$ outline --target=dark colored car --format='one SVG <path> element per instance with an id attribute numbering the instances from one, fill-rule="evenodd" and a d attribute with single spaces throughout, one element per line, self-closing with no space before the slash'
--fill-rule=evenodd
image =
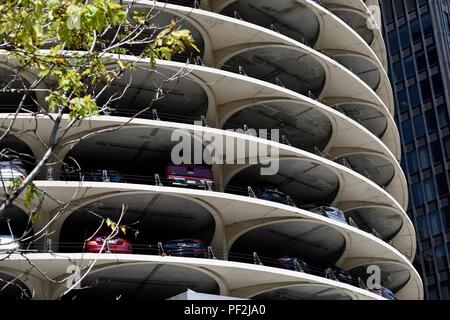
<path id="1" fill-rule="evenodd" d="M 172 186 L 185 187 L 199 189 L 208 189 L 208 184 L 213 188 L 213 174 L 211 168 L 207 166 L 201 165 L 180 165 L 170 164 L 165 168 L 164 177 Z"/>
<path id="2" fill-rule="evenodd" d="M 207 251 L 204 243 L 202 240 L 192 239 L 178 239 L 176 240 L 171 240 L 163 243 L 163 248 L 165 253 L 170 256 L 192 257 L 203 258 L 207 258 Z"/>
<path id="3" fill-rule="evenodd" d="M 307 263 L 302 260 L 301 259 L 288 256 L 283 256 L 277 259 L 277 260 L 282 267 L 282 268 L 290 270 L 299 271 L 307 273 L 310 273 L 310 270 L 307 264 Z M 296 263 L 297 261 L 297 265 L 296 267 Z"/>
<path id="4" fill-rule="evenodd" d="M 132 253 L 132 245 L 130 241 L 126 238 L 121 236 L 115 236 L 107 241 L 103 252 L 130 254 Z M 104 243 L 108 237 L 109 233 L 102 233 L 95 236 L 89 240 L 87 240 L 85 244 L 86 252 L 95 253 L 99 253 Z"/>
<path id="5" fill-rule="evenodd" d="M 124 182 L 124 178 L 120 174 L 119 172 L 115 170 L 103 169 L 94 169 L 85 173 L 84 178 L 85 176 L 85 181 L 106 182 Z"/>
<path id="6" fill-rule="evenodd" d="M 346 217 L 342 210 L 338 209 L 334 207 L 326 206 L 322 206 L 312 210 L 312 212 L 320 214 L 327 217 L 345 224 L 348 224 Z"/>
<path id="7" fill-rule="evenodd" d="M 286 194 L 276 187 L 271 185 L 255 185 L 254 188 L 255 195 L 260 199 L 279 203 L 287 205 L 289 205 L 289 198 Z"/>
<path id="8" fill-rule="evenodd" d="M 379 295 L 389 300 L 397 300 L 394 294 L 390 289 L 383 287 L 379 288 L 381 289 L 374 289 L 370 290 L 370 291 Z"/>
<path id="9" fill-rule="evenodd" d="M 341 282 L 353 285 L 353 279 L 351 275 L 346 271 L 334 265 L 327 269 L 327 277 L 337 280 L 340 282 Z M 332 274 L 333 275 L 335 276 L 333 278 Z"/>

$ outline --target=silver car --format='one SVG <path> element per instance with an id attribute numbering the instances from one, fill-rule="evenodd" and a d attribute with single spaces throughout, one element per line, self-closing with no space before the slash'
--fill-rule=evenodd
<path id="1" fill-rule="evenodd" d="M 15 159 L 16 160 L 8 161 L 0 161 L 0 180 L 4 181 L 8 181 L 15 178 L 22 176 L 26 176 L 26 172 L 23 166 L 23 164 L 21 160 Z"/>
<path id="2" fill-rule="evenodd" d="M 10 235 L 0 235 L 0 252 L 10 252 L 15 250 L 19 250 L 21 247 L 20 242 L 14 237 Z"/>

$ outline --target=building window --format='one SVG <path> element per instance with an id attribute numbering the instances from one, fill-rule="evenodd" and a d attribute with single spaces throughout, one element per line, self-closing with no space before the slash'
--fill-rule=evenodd
<path id="1" fill-rule="evenodd" d="M 422 186 L 422 184 L 418 183 L 416 183 L 412 185 L 412 191 L 414 203 L 415 207 L 422 205 L 424 202 Z"/>
<path id="2" fill-rule="evenodd" d="M 436 263 L 438 270 L 446 269 L 448 266 L 446 256 L 446 250 L 445 245 L 438 245 L 440 246 L 436 246 L 435 249 Z"/>
<path id="3" fill-rule="evenodd" d="M 396 32 L 396 30 L 394 30 L 389 32 L 388 37 L 389 44 L 390 50 L 390 54 L 394 54 L 398 52 L 400 48 L 399 49 L 399 44 Z"/>
<path id="4" fill-rule="evenodd" d="M 403 62 L 399 61 L 395 63 L 394 63 L 393 67 L 394 71 L 395 81 L 397 83 L 403 80 L 404 79 L 404 75 L 403 70 L 402 63 Z"/>
<path id="5" fill-rule="evenodd" d="M 418 18 L 414 18 L 410 23 L 410 24 L 412 39 L 414 43 L 420 41 L 422 38 L 422 33 L 420 23 Z"/>
<path id="6" fill-rule="evenodd" d="M 435 165 L 443 161 L 441 146 L 440 141 L 436 141 L 430 144 L 431 148 L 431 149 L 433 164 Z"/>
<path id="7" fill-rule="evenodd" d="M 424 264 L 426 274 L 434 273 L 434 265 L 433 254 L 431 250 L 429 249 L 425 250 L 422 252 Z"/>
<path id="8" fill-rule="evenodd" d="M 425 37 L 427 37 L 433 34 L 433 29 L 432 24 L 431 17 L 429 13 L 426 13 L 421 16 L 422 24 L 422 29 Z"/>
<path id="9" fill-rule="evenodd" d="M 418 232 L 420 240 L 425 240 L 429 238 L 429 228 L 427 218 L 426 216 L 421 216 L 417 218 L 418 230 Z"/>
<path id="10" fill-rule="evenodd" d="M 419 168 L 418 167 L 418 163 L 416 153 L 415 151 L 412 151 L 407 153 L 408 163 L 408 170 L 410 175 L 417 173 Z"/>
<path id="11" fill-rule="evenodd" d="M 441 222 L 440 218 L 440 214 L 438 211 L 434 211 L 429 214 L 431 227 L 431 235 L 434 236 L 438 235 L 442 233 Z"/>
<path id="12" fill-rule="evenodd" d="M 404 142 L 407 143 L 413 140 L 413 135 L 411 121 L 408 119 L 402 123 L 403 137 Z"/>
<path id="13" fill-rule="evenodd" d="M 439 63 L 439 61 L 436 48 L 433 45 L 433 48 L 428 48 L 427 52 L 428 58 L 429 67 L 431 67 Z"/>
<path id="14" fill-rule="evenodd" d="M 414 117 L 414 122 L 416 137 L 419 138 L 425 135 L 426 132 L 425 127 L 424 121 L 422 115 L 419 115 Z"/>
<path id="15" fill-rule="evenodd" d="M 434 75 L 433 74 L 432 78 L 434 94 L 437 96 L 438 95 L 443 94 L 444 90 L 444 88 L 442 78 L 440 73 L 438 73 Z"/>
<path id="16" fill-rule="evenodd" d="M 408 47 L 410 45 L 411 41 L 409 33 L 409 29 L 407 24 L 403 24 L 399 29 L 399 33 L 402 50 Z"/>
<path id="17" fill-rule="evenodd" d="M 420 71 L 426 69 L 427 65 L 426 59 L 425 55 L 423 51 L 416 53 L 416 61 L 417 69 Z"/>
<path id="18" fill-rule="evenodd" d="M 410 103 L 411 107 L 414 107 L 420 104 L 420 98 L 419 91 L 417 83 L 416 83 L 408 87 L 408 91 L 410 99 Z"/>
<path id="19" fill-rule="evenodd" d="M 448 186 L 446 177 L 445 173 L 441 173 L 441 174 L 436 175 L 436 177 L 438 193 L 440 196 L 448 193 Z"/>
<path id="20" fill-rule="evenodd" d="M 439 127 L 440 128 L 442 129 L 448 126 L 448 114 L 446 105 L 441 105 L 437 107 L 437 112 Z"/>
<path id="21" fill-rule="evenodd" d="M 428 287 L 428 299 L 431 300 L 437 300 L 438 298 L 438 290 L 436 285 L 433 285 Z"/>
<path id="22" fill-rule="evenodd" d="M 410 55 L 410 56 L 404 58 L 405 73 L 407 78 L 411 77 L 416 74 L 415 70 L 415 66 L 413 56 Z"/>
<path id="23" fill-rule="evenodd" d="M 427 202 L 430 202 L 436 200 L 436 191 L 433 179 L 431 178 L 427 179 L 424 182 L 425 195 Z"/>
<path id="24" fill-rule="evenodd" d="M 428 147 L 424 146 L 424 147 L 419 148 L 418 153 L 419 151 L 419 160 L 421 169 L 426 169 L 431 165 L 430 160 L 429 152 L 428 151 Z"/>
<path id="25" fill-rule="evenodd" d="M 446 137 L 444 140 L 444 145 L 446 156 L 447 161 L 449 158 L 450 160 L 450 137 Z"/>
<path id="26" fill-rule="evenodd" d="M 423 100 L 426 101 L 430 99 L 431 99 L 432 95 L 429 79 L 425 79 L 421 81 L 420 82 L 421 92 Z"/>
<path id="27" fill-rule="evenodd" d="M 427 126 L 428 132 L 433 132 L 437 130 L 437 123 L 435 114 L 434 110 L 427 110 L 425 114 Z"/>

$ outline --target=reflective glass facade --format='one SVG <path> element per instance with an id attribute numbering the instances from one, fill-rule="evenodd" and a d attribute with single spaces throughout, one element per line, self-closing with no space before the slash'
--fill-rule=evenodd
<path id="1" fill-rule="evenodd" d="M 450 99 L 450 0 L 381 0 L 384 30 L 389 61 L 389 74 L 394 90 L 396 107 L 395 119 L 399 129 L 403 148 L 402 153 L 402 167 L 407 177 L 410 195 L 408 213 L 415 225 L 418 235 L 418 248 L 415 264 L 423 279 L 427 299 L 450 299 L 449 287 L 450 225 L 450 134 L 449 121 Z"/>

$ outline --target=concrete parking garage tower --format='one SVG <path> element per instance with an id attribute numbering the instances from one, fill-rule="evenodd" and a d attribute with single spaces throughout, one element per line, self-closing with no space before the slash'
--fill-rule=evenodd
<path id="1" fill-rule="evenodd" d="M 58 159 L 76 159 L 82 168 L 114 169 L 122 177 L 117 181 L 71 181 L 60 167 L 34 182 L 49 197 L 42 205 L 36 229 L 49 225 L 47 235 L 29 252 L 0 257 L 0 278 L 18 284 L 5 292 L 4 297 L 15 297 L 21 289 L 34 293 L 34 299 L 57 299 L 67 289 L 66 282 L 52 282 L 47 279 L 64 279 L 74 271 L 89 272 L 81 284 L 89 289 L 71 291 L 68 298 L 87 299 L 166 299 L 191 289 L 197 292 L 249 299 L 333 299 L 340 300 L 385 299 L 367 288 L 368 266 L 379 267 L 381 285 L 392 290 L 398 299 L 423 299 L 422 281 L 411 263 L 416 251 L 415 229 L 405 212 L 408 202 L 406 180 L 399 164 L 400 150 L 399 135 L 392 115 L 394 107 L 391 85 L 386 73 L 386 52 L 380 29 L 367 27 L 371 14 L 367 1 L 307 0 L 219 0 L 158 2 L 137 0 L 135 10 L 160 10 L 154 22 L 163 26 L 175 18 L 180 26 L 191 31 L 200 53 L 190 52 L 171 61 L 159 61 L 149 70 L 147 61 L 137 61 L 137 67 L 107 89 L 110 94 L 130 88 L 110 112 L 89 119 L 72 128 L 67 141 L 90 132 L 89 138 L 58 150 Z M 233 139 L 248 149 L 250 145 L 279 150 L 279 170 L 273 175 L 261 176 L 261 164 L 245 159 L 235 163 L 212 163 L 214 184 L 201 189 L 175 187 L 164 180 L 164 168 L 171 160 L 171 151 L 176 143 L 171 138 L 176 130 L 184 130 L 194 142 L 200 134 Z M 87 234 L 98 227 L 98 217 L 118 219 L 124 204 L 128 207 L 122 221 L 140 231 L 137 237 L 130 236 L 134 253 L 86 253 L 84 243 Z M 14 127 L 21 136 L 1 143 L 32 153 L 37 159 L 45 151 L 34 135 L 23 130 L 32 124 L 27 114 L 18 114 Z M 174 239 L 199 239 L 207 246 L 205 257 L 168 256 L 161 243 Z M 156 95 L 155 85 L 177 73 L 181 69 L 187 71 L 176 82 L 162 88 L 167 94 L 155 103 L 154 110 L 129 119 Z M 287 204 L 266 200 L 255 194 L 254 186 L 263 183 L 272 186 L 291 199 Z M 6 212 L 16 229 L 27 222 L 26 210 L 20 201 Z M 341 210 L 346 216 L 346 224 L 311 210 L 325 205 Z M 285 268 L 278 262 L 282 256 L 297 258 L 307 263 L 309 269 Z M 280 141 L 248 134 L 248 129 L 279 129 Z M 337 266 L 352 275 L 353 282 L 338 281 L 330 266 Z M 50 127 L 42 117 L 37 130 L 42 140 L 51 135 Z M 0 76 L 7 78 L 13 65 L 3 56 Z M 68 201 L 72 204 L 63 211 L 60 217 L 49 224 L 60 209 L 59 203 Z M 9 118 L 11 110 L 2 107 L 0 117 Z M 137 57 L 130 55 L 123 58 L 135 62 Z M 103 130 L 125 124 L 120 130 Z M 45 276 L 30 264 L 47 271 Z M 29 81 L 36 77 L 29 71 Z"/>

